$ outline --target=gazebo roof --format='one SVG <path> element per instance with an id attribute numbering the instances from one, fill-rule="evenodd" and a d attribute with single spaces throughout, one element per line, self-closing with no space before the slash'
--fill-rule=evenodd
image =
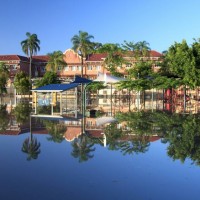
<path id="1" fill-rule="evenodd" d="M 39 92 L 61 92 L 72 89 L 78 86 L 80 84 L 78 83 L 72 83 L 68 84 L 51 84 L 47 85 L 34 89 L 32 89 L 32 91 Z"/>

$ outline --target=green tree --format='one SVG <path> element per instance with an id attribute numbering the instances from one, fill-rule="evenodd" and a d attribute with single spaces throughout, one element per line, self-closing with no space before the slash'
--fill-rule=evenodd
<path id="1" fill-rule="evenodd" d="M 107 44 L 102 45 L 98 50 L 98 52 L 103 53 L 107 53 L 107 55 L 104 62 L 105 66 L 106 69 L 111 72 L 112 75 L 117 76 L 123 76 L 122 74 L 118 72 L 117 68 L 119 67 L 122 68 L 122 64 L 125 63 L 125 59 L 123 57 L 122 53 L 122 49 L 119 44 L 105 43 Z"/>
<path id="2" fill-rule="evenodd" d="M 40 49 L 40 41 L 37 36 L 36 34 L 32 34 L 29 32 L 26 33 L 27 39 L 22 41 L 21 44 L 23 52 L 28 56 L 30 60 L 29 69 L 29 80 L 31 84 L 32 72 L 32 56 L 37 53 Z"/>
<path id="3" fill-rule="evenodd" d="M 66 62 L 63 59 L 63 53 L 60 51 L 54 51 L 53 53 L 49 53 L 47 54 L 49 57 L 48 64 L 47 62 L 46 69 L 48 71 L 52 71 L 56 73 L 59 67 L 64 68 L 62 67 L 66 66 Z"/>
<path id="4" fill-rule="evenodd" d="M 28 93 L 29 92 L 30 84 L 29 79 L 26 74 L 25 72 L 21 71 L 19 72 L 15 75 L 14 82 L 14 86 L 18 94 L 23 94 L 23 95 Z"/>
<path id="5" fill-rule="evenodd" d="M 60 82 L 57 77 L 57 74 L 55 72 L 51 71 L 47 71 L 42 78 L 43 79 L 37 80 L 36 79 L 35 86 L 38 87 L 39 87 L 50 84 L 56 84 L 60 83 Z"/>
<path id="6" fill-rule="evenodd" d="M 129 42 L 125 40 L 124 42 L 125 43 L 121 45 L 126 54 L 128 54 L 130 57 L 135 58 L 131 61 L 137 60 L 137 61 L 142 59 L 143 57 L 147 57 L 151 54 L 149 54 L 151 49 L 148 42 L 146 41 L 140 41 L 136 43 L 132 42 Z"/>
<path id="7" fill-rule="evenodd" d="M 1 102 L 2 104 L 2 95 L 3 93 L 7 93 L 7 91 L 6 87 L 9 77 L 9 72 L 7 66 L 4 64 L 6 63 L 0 62 L 0 88 Z"/>
<path id="8" fill-rule="evenodd" d="M 52 141 L 56 143 L 61 143 L 64 139 L 64 135 L 67 129 L 66 125 L 62 123 L 58 123 L 57 121 L 45 120 L 43 120 L 43 122 L 45 126 L 48 131 L 49 136 L 47 138 L 48 141 Z"/>
<path id="9" fill-rule="evenodd" d="M 120 150 L 121 146 L 120 138 L 122 138 L 123 134 L 124 136 L 122 129 L 118 129 L 116 123 L 112 123 L 108 125 L 107 125 L 104 131 L 104 134 L 105 132 L 108 148 L 108 149 L 113 151 L 113 150 L 115 151 Z"/>
<path id="10" fill-rule="evenodd" d="M 78 158 L 79 162 L 83 162 L 87 161 L 95 156 L 92 154 L 91 153 L 95 151 L 94 144 L 91 140 L 91 139 L 87 137 L 88 136 L 82 134 L 82 135 L 75 139 L 72 143 L 73 150 L 72 150 L 71 154 L 74 158 Z"/>
<path id="11" fill-rule="evenodd" d="M 150 44 L 146 41 L 140 41 L 136 43 L 135 46 L 135 55 L 138 57 L 148 57 L 151 49 L 150 46 Z"/>
<path id="12" fill-rule="evenodd" d="M 93 36 L 88 34 L 87 32 L 79 31 L 79 34 L 74 35 L 71 40 L 71 41 L 73 44 L 73 45 L 72 49 L 76 52 L 81 56 L 81 77 L 83 77 L 83 69 L 84 59 L 88 54 L 89 53 L 90 53 L 94 46 L 94 43 L 91 42 L 91 39 L 95 38 Z"/>
<path id="13" fill-rule="evenodd" d="M 30 104 L 28 103 L 30 102 L 24 102 L 22 103 L 18 103 L 14 109 L 14 111 L 13 112 L 16 119 L 17 123 L 22 124 L 27 123 L 29 121 L 30 115 L 32 108 Z"/>
<path id="14" fill-rule="evenodd" d="M 185 40 L 183 40 L 182 43 L 176 43 L 170 47 L 165 57 L 165 63 L 166 63 L 165 67 L 167 67 L 169 72 L 175 76 L 180 80 L 183 85 L 187 85 L 193 88 L 200 85 L 199 78 L 200 80 L 200 73 L 199 66 L 197 65 L 199 62 L 198 57 L 198 53 L 200 45 L 199 46 L 197 42 L 194 43 L 192 47 L 189 46 Z"/>
<path id="15" fill-rule="evenodd" d="M 167 152 L 170 157 L 174 160 L 179 160 L 184 163 L 187 158 L 188 160 L 188 158 L 192 160 L 194 164 L 199 165 L 200 165 L 200 127 L 199 122 L 200 118 L 199 114 L 193 115 L 180 115 L 176 114 L 173 118 L 173 126 L 166 132 L 165 137 L 169 144 L 167 148 Z"/>

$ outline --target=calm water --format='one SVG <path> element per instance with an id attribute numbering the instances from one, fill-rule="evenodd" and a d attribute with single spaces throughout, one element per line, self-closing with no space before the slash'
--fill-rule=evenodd
<path id="1" fill-rule="evenodd" d="M 96 199 L 112 200 L 110 199 L 129 200 L 146 200 L 193 199 L 191 200 L 199 199 L 200 175 L 200 168 L 195 164 L 188 157 L 183 164 L 179 159 L 174 160 L 168 156 L 167 149 L 170 143 L 162 143 L 160 139 L 149 143 L 149 145 L 144 153 L 139 152 L 123 155 L 122 150 L 111 150 L 109 145 L 105 147 L 99 143 L 91 146 L 92 150 L 86 161 L 80 162 L 79 157 L 72 156 L 73 148 L 73 141 L 69 142 L 65 140 L 59 143 L 47 140 L 49 134 L 33 134 L 37 139 L 41 151 L 37 159 L 27 160 L 27 155 L 21 151 L 24 140 L 31 135 L 29 132 L 15 136 L 0 135 L 0 140 L 0 199 L 3 200 L 22 200 L 26 199 L 31 200 L 55 200 L 76 199 L 85 200 Z"/>

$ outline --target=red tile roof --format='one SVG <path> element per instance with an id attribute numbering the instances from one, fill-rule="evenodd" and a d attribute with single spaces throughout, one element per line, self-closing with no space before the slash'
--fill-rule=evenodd
<path id="1" fill-rule="evenodd" d="M 107 53 L 94 53 L 96 54 L 91 54 L 87 57 L 86 61 L 103 61 L 103 59 L 105 59 L 107 55 Z M 150 53 L 150 57 L 161 57 L 162 55 L 162 54 L 154 50 L 151 50 Z"/>
<path id="2" fill-rule="evenodd" d="M 28 58 L 24 56 L 16 55 L 0 55 L 0 61 L 14 61 L 12 60 L 19 61 L 28 61 Z"/>
<path id="3" fill-rule="evenodd" d="M 154 50 L 151 50 L 150 53 L 150 57 L 159 57 L 164 56 L 162 54 Z"/>
<path id="4" fill-rule="evenodd" d="M 87 57 L 86 61 L 103 61 L 103 59 L 105 59 L 107 55 L 107 53 L 97 53 L 95 54 L 91 54 Z"/>
<path id="5" fill-rule="evenodd" d="M 29 58 L 24 56 L 16 55 L 0 55 L 0 61 L 24 61 L 29 62 Z M 33 56 L 32 59 L 33 57 L 33 62 L 48 62 L 49 58 L 49 56 L 45 55 L 40 55 L 38 56 Z"/>
<path id="6" fill-rule="evenodd" d="M 32 57 L 34 62 L 48 62 L 49 58 L 49 56 L 45 55 L 36 55 L 38 56 L 34 56 Z"/>

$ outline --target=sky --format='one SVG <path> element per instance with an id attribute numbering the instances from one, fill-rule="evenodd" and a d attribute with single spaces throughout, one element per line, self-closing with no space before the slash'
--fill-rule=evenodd
<path id="1" fill-rule="evenodd" d="M 194 40 L 200 38 L 200 1 L 198 0 L 119 0 L 59 0 L 55 1 L 47 0 L 1 0 L 0 25 L 0 55 L 9 55 L 13 54 L 24 55 L 20 43 L 27 38 L 26 32 L 37 34 L 40 44 L 40 50 L 36 55 L 44 55 L 59 50 L 64 52 L 73 46 L 71 39 L 74 35 L 78 34 L 79 30 L 87 32 L 95 38 L 91 41 L 103 43 L 114 43 L 123 44 L 125 40 L 129 42 L 134 42 L 145 41 L 149 43 L 151 49 L 161 53 L 166 50 L 176 42 L 181 42 L 184 38 L 190 46 Z"/>

